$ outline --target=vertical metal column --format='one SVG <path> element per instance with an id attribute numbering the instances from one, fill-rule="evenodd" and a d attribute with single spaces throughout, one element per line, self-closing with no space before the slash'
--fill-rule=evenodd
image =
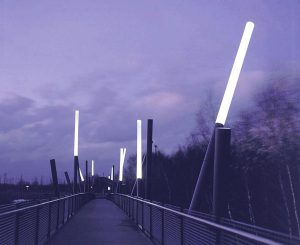
<path id="1" fill-rule="evenodd" d="M 85 186 L 85 192 L 88 192 L 89 191 L 88 180 L 88 162 L 86 159 L 86 171 Z"/>
<path id="2" fill-rule="evenodd" d="M 54 195 L 57 197 L 59 197 L 59 193 L 58 182 L 57 173 L 55 159 L 51 159 L 50 162 L 51 168 L 52 178 L 54 190 Z"/>
<path id="3" fill-rule="evenodd" d="M 112 193 L 115 193 L 115 189 L 114 180 L 115 179 L 114 176 L 115 175 L 114 170 L 114 164 L 112 167 Z"/>
<path id="4" fill-rule="evenodd" d="M 78 164 L 79 166 L 78 161 L 79 163 L 78 158 L 78 156 L 74 156 L 74 172 L 73 189 L 74 194 L 76 194 L 78 191 L 77 181 L 78 171 Z"/>
<path id="5" fill-rule="evenodd" d="M 228 193 L 227 190 L 228 172 L 228 168 L 230 161 L 230 147 L 231 129 L 227 128 L 215 128 L 215 143 L 214 164 L 214 168 L 213 191 L 213 214 L 216 218 L 216 222 L 219 222 L 220 218 L 225 216 L 227 203 L 228 199 L 227 198 Z M 217 231 L 216 236 L 216 244 L 220 244 L 220 231 Z"/>
<path id="6" fill-rule="evenodd" d="M 151 185 L 152 167 L 152 150 L 153 138 L 152 140 L 153 134 L 153 121 L 152 119 L 148 119 L 147 126 L 147 148 L 146 167 L 146 193 L 145 198 L 151 200 L 152 200 L 151 189 Z"/>

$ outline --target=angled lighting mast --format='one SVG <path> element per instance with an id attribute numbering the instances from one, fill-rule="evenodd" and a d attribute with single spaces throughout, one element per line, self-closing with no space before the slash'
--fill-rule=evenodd
<path id="1" fill-rule="evenodd" d="M 217 117 L 216 122 L 224 126 L 226 121 L 229 110 L 236 87 L 238 80 L 243 64 L 249 44 L 254 27 L 254 23 L 252 22 L 247 22 L 244 31 L 236 57 L 229 77 L 226 88 Z"/>
<path id="2" fill-rule="evenodd" d="M 84 181 L 84 177 L 82 172 L 80 168 L 79 169 L 80 179 L 82 183 Z"/>
<path id="3" fill-rule="evenodd" d="M 234 93 L 238 80 L 243 64 L 247 51 L 251 37 L 254 27 L 254 22 L 247 22 L 245 27 L 241 41 L 234 62 L 227 84 L 226 88 L 216 120 L 215 127 L 223 127 L 225 124 Z M 210 140 L 201 168 L 193 195 L 190 205 L 189 210 L 199 210 L 200 206 L 200 196 L 203 191 L 203 185 L 204 181 L 207 177 L 208 173 L 213 167 L 214 156 L 215 134 L 215 129 Z"/>
<path id="4" fill-rule="evenodd" d="M 120 148 L 120 164 L 119 177 L 119 181 L 122 182 L 123 180 L 123 169 L 125 158 L 126 152 L 126 148 Z"/>

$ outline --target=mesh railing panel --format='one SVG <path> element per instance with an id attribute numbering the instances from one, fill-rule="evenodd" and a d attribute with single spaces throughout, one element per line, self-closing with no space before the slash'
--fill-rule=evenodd
<path id="1" fill-rule="evenodd" d="M 151 203 L 147 200 L 119 194 L 114 194 L 112 200 L 140 226 L 142 225 L 141 217 L 144 216 L 144 222 L 143 231 L 151 238 L 154 243 L 159 244 L 173 245 L 182 244 L 192 245 L 199 244 L 209 245 L 214 244 L 238 244 L 243 245 L 258 244 L 289 244 L 293 245 L 300 244 L 299 238 L 293 237 L 274 231 L 226 219 L 221 219 L 217 223 L 215 217 L 208 214 L 197 212 L 188 212 L 188 209 L 181 212 L 181 208 L 171 205 L 162 205 L 156 202 Z M 137 212 L 138 207 L 138 223 L 136 218 Z"/>
<path id="2" fill-rule="evenodd" d="M 42 203 L 29 206 L 24 205 L 20 208 L 15 210 L 9 209 L 5 212 L 0 213 L 0 245 L 20 244 L 28 245 L 31 244 L 43 244 L 46 240 L 50 238 L 51 234 L 55 232 L 70 216 L 68 216 L 68 208 L 74 208 L 74 211 L 80 208 L 88 201 L 92 199 L 93 195 L 88 193 L 84 194 L 78 194 Z M 76 200 L 76 208 L 68 204 L 73 202 L 75 205 L 75 198 Z M 71 209 L 69 214 L 72 214 Z"/>

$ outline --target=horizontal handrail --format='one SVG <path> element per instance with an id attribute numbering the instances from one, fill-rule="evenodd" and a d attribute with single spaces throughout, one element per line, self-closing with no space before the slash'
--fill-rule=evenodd
<path id="1" fill-rule="evenodd" d="M 79 194 L 75 194 L 60 198 L 37 204 L 36 204 L 22 208 L 9 211 L 2 213 L 0 213 L 0 217 L 16 213 L 24 211 L 31 209 L 37 208 L 37 207 L 46 205 L 52 203 L 56 203 L 54 202 L 60 201 L 77 196 L 86 194 L 84 193 L 77 193 Z"/>
<path id="2" fill-rule="evenodd" d="M 176 215 L 188 218 L 202 223 L 221 230 L 229 232 L 236 235 L 242 236 L 246 238 L 254 241 L 272 245 L 281 245 L 281 243 L 272 240 L 267 238 L 257 236 L 248 232 L 225 226 L 221 224 L 220 224 L 197 217 L 178 211 L 159 205 L 139 198 L 133 197 L 128 195 L 115 193 L 114 195 L 116 195 L 123 196 L 154 207 L 176 214 Z"/>

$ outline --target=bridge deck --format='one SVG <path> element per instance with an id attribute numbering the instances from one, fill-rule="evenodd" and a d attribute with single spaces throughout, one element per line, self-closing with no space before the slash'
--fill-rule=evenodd
<path id="1" fill-rule="evenodd" d="M 48 244 L 58 245 L 77 244 L 84 245 L 95 244 L 116 244 L 121 245 L 131 244 L 149 245 L 153 243 L 134 225 L 134 223 L 113 203 L 105 199 L 95 199 L 87 204 L 67 224 L 58 231 L 49 242 Z"/>

